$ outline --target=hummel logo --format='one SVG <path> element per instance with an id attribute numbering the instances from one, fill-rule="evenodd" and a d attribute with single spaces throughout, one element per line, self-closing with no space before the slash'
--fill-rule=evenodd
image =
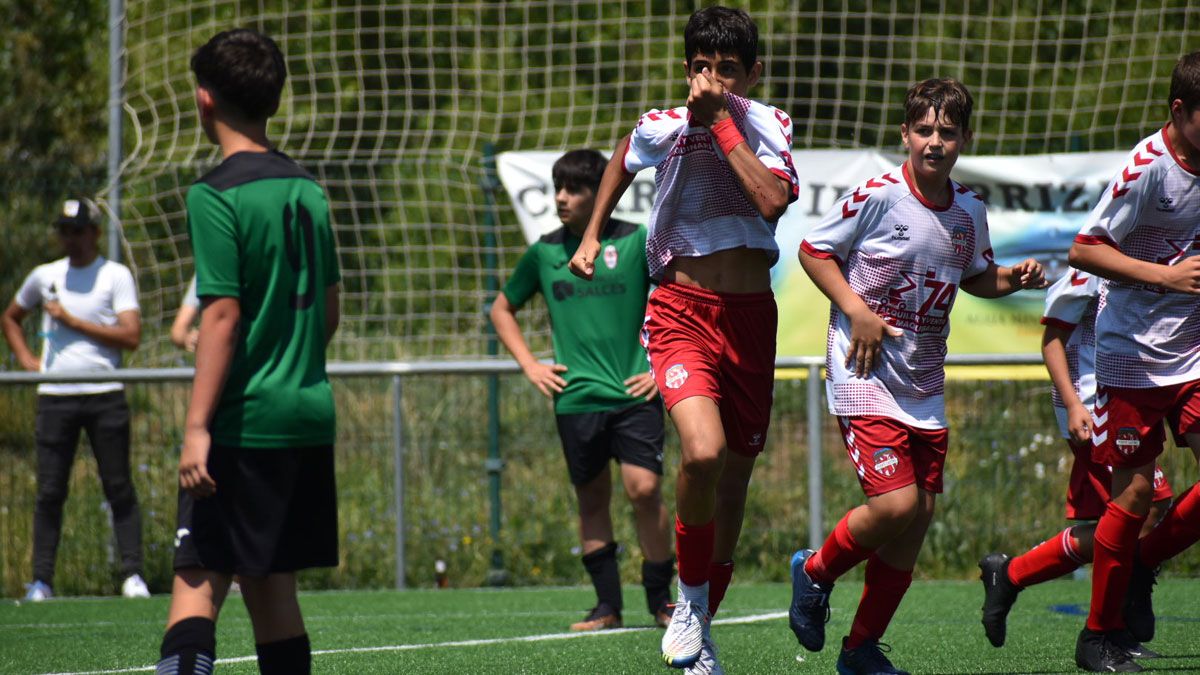
<path id="1" fill-rule="evenodd" d="M 909 226 L 903 223 L 897 223 L 893 226 L 895 231 L 891 238 L 894 240 L 908 240 L 911 238 L 906 234 L 909 229 Z"/>
<path id="2" fill-rule="evenodd" d="M 1160 196 L 1158 199 L 1158 204 L 1156 208 L 1159 212 L 1174 212 L 1175 208 L 1173 198 L 1168 196 Z"/>

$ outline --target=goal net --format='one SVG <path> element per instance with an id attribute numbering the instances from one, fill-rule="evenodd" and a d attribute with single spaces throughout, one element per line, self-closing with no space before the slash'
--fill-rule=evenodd
<path id="1" fill-rule="evenodd" d="M 504 195 L 488 196 L 494 177 L 485 167 L 490 150 L 610 149 L 644 110 L 683 102 L 683 25 L 699 3 L 663 0 L 476 2 L 128 0 L 126 23 L 126 158 L 121 177 L 125 248 L 140 285 L 149 341 L 136 360 L 142 365 L 167 365 L 177 358 L 164 337 L 193 271 L 183 203 L 188 185 L 220 159 L 197 125 L 188 60 L 195 48 L 221 29 L 248 25 L 274 36 L 286 55 L 290 74 L 281 109 L 269 127 L 274 141 L 315 175 L 329 191 L 343 272 L 343 324 L 334 345 L 336 358 L 350 360 L 471 358 L 487 352 L 486 305 L 526 244 Z M 1125 148 L 1164 121 L 1170 67 L 1180 54 L 1200 45 L 1200 5 L 1179 0 L 805 2 L 741 1 L 758 23 L 764 75 L 753 95 L 792 114 L 797 148 L 896 148 L 904 92 L 914 80 L 941 75 L 961 78 L 974 93 L 977 154 L 1019 154 Z M 547 349 L 545 315 L 526 311 L 537 350 Z"/>

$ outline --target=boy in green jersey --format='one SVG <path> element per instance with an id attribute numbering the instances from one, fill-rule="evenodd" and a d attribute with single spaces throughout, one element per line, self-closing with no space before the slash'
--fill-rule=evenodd
<path id="1" fill-rule="evenodd" d="M 180 463 L 180 492 L 173 593 L 158 673 L 211 673 L 215 656 L 215 621 L 235 573 L 253 626 L 261 673 L 309 673 L 312 652 L 296 598 L 296 569 L 337 565 L 337 520 L 333 462 L 334 406 L 325 367 L 325 348 L 339 321 L 338 268 L 327 200 L 321 186 L 290 158 L 272 148 L 266 134 L 266 120 L 276 112 L 287 72 L 283 56 L 274 41 L 250 29 L 220 32 L 195 52 L 190 63 L 197 80 L 196 99 L 200 121 L 208 139 L 220 146 L 224 161 L 188 189 L 187 210 L 202 310 L 195 374 Z"/>
<path id="2" fill-rule="evenodd" d="M 583 620 L 570 626 L 574 631 L 621 627 L 622 598 L 610 510 L 611 481 L 608 461 L 619 461 L 624 489 L 633 506 L 643 558 L 642 572 L 649 611 L 661 627 L 671 618 L 667 608 L 674 565 L 666 510 L 661 497 L 663 413 L 639 338 L 649 286 L 643 227 L 609 218 L 600 238 L 601 250 L 594 283 L 580 283 L 566 267 L 592 214 L 597 189 L 607 161 L 595 150 L 574 150 L 563 155 L 552 168 L 556 204 L 563 227 L 544 236 L 527 250 L 493 304 L 490 314 L 498 336 L 521 366 L 526 376 L 543 394 L 553 397 L 557 423 L 569 474 L 578 499 L 582 562 L 596 588 L 597 604 Z M 549 307 L 556 364 L 541 364 L 530 351 L 514 314 L 539 291 Z"/>

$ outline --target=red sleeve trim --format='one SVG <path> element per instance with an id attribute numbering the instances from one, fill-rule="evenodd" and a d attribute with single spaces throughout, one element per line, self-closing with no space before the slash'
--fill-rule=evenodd
<path id="1" fill-rule="evenodd" d="M 1110 238 L 1106 236 L 1100 236 L 1077 234 L 1074 240 L 1075 243 L 1086 245 L 1106 245 L 1119 250 L 1119 246 Z"/>
<path id="2" fill-rule="evenodd" d="M 1076 328 L 1076 324 L 1070 323 L 1053 317 L 1043 316 L 1040 320 L 1041 325 L 1052 326 L 1068 332 L 1072 331 Z"/>
<path id="3" fill-rule="evenodd" d="M 843 264 L 841 260 L 836 254 L 818 249 L 811 245 L 807 240 L 803 240 L 800 247 L 803 252 L 815 258 L 822 259 L 833 259 L 840 267 Z"/>
<path id="4" fill-rule="evenodd" d="M 795 202 L 799 196 L 799 188 L 797 183 L 789 173 L 780 169 L 771 168 L 769 170 L 779 178 L 788 184 L 790 188 L 790 193 L 788 201 L 789 204 Z"/>

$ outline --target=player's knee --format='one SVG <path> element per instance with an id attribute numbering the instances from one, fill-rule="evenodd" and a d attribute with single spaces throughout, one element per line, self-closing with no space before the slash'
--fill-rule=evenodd
<path id="1" fill-rule="evenodd" d="M 692 452 L 686 452 L 681 460 L 680 471 L 691 480 L 715 484 L 719 478 L 724 462 L 723 448 L 706 447 L 704 448 L 694 448 Z"/>
<path id="2" fill-rule="evenodd" d="M 632 506 L 637 512 L 650 512 L 657 511 L 662 504 L 661 490 L 657 481 L 651 481 L 647 480 L 636 483 L 627 487 L 627 495 Z"/>
<path id="3" fill-rule="evenodd" d="M 919 503 L 915 498 L 911 499 L 898 497 L 886 500 L 880 500 L 868 505 L 872 518 L 876 523 L 892 531 L 899 532 L 904 530 L 919 516 L 921 511 Z"/>

